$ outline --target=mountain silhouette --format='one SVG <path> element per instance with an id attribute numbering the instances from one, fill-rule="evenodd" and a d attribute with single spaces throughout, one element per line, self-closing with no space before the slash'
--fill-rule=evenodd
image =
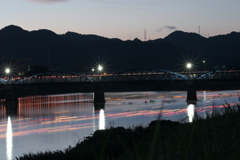
<path id="1" fill-rule="evenodd" d="M 217 66 L 229 65 L 234 66 L 239 65 L 240 56 L 239 52 L 240 46 L 240 33 L 235 32 L 225 35 L 221 35 L 208 38 L 203 37 L 195 33 L 190 33 L 179 31 L 175 31 L 163 39 L 158 39 L 145 42 L 136 39 L 132 41 L 128 40 L 124 41 L 116 38 L 112 39 L 95 35 L 84 35 L 73 32 L 69 32 L 59 35 L 50 30 L 42 29 L 34 31 L 27 31 L 18 26 L 10 25 L 0 30 L 0 55 L 4 57 L 19 58 L 24 58 L 31 59 L 31 65 L 42 65 L 53 69 L 75 71 L 79 71 L 85 68 L 94 68 L 99 64 L 103 64 L 106 71 L 120 71 L 132 69 L 153 68 L 171 70 L 175 71 L 180 70 L 184 70 L 186 61 L 193 61 L 196 70 L 202 70 L 203 68 L 202 60 L 206 60 L 206 67 L 210 69 L 210 70 Z M 49 66 L 49 62 L 51 62 L 51 66 Z"/>
<path id="2" fill-rule="evenodd" d="M 233 32 L 229 34 L 225 35 L 220 35 L 207 38 L 201 36 L 201 35 L 194 33 L 189 33 L 181 31 L 175 31 L 160 41 L 165 41 L 182 47 L 190 51 L 197 53 L 201 55 L 202 59 L 206 61 L 209 69 L 211 69 L 218 66 L 218 67 L 225 66 L 239 66 L 240 54 L 239 55 L 240 47 L 240 33 L 236 32 Z M 155 43 L 159 41 L 160 40 L 155 40 Z"/>

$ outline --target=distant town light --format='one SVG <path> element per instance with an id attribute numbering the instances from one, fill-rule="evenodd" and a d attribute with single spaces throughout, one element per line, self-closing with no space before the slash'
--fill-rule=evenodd
<path id="1" fill-rule="evenodd" d="M 10 73 L 10 68 L 6 68 L 5 73 L 8 74 Z"/>

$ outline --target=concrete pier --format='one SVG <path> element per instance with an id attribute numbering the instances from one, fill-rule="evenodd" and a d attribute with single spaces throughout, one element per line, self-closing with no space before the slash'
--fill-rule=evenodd
<path id="1" fill-rule="evenodd" d="M 5 91 L 4 89 L 5 93 L 5 104 L 8 105 L 14 104 L 18 104 L 18 100 L 15 89 L 11 86 L 5 86 Z"/>
<path id="2" fill-rule="evenodd" d="M 96 84 L 96 85 L 94 89 L 94 104 L 105 103 L 106 102 L 105 99 L 104 89 L 102 84 Z"/>
<path id="3" fill-rule="evenodd" d="M 187 84 L 187 98 L 186 102 L 189 103 L 193 103 L 193 104 L 197 102 L 198 101 L 197 98 L 196 90 L 194 84 L 194 82 L 192 81 L 188 81 L 186 82 Z"/>
<path id="4" fill-rule="evenodd" d="M 105 103 L 94 103 L 94 110 L 97 111 L 103 109 L 104 111 L 105 107 Z"/>

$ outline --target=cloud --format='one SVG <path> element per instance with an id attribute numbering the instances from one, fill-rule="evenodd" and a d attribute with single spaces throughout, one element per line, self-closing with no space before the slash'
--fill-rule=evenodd
<path id="1" fill-rule="evenodd" d="M 157 32 L 160 32 L 165 29 L 171 30 L 175 30 L 178 29 L 174 26 L 166 26 L 168 25 L 165 26 L 158 29 L 157 28 Z"/>
<path id="2" fill-rule="evenodd" d="M 50 4 L 62 2 L 67 2 L 70 0 L 28 0 L 28 1 L 37 3 Z"/>

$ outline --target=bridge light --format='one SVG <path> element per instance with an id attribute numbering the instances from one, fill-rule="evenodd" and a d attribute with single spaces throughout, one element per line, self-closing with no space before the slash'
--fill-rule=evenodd
<path id="1" fill-rule="evenodd" d="M 205 73 L 206 67 L 205 68 L 206 63 L 205 65 L 205 60 L 203 60 L 204 69 L 204 73 Z"/>
<path id="2" fill-rule="evenodd" d="M 6 74 L 9 74 L 10 72 L 10 68 L 6 68 L 5 71 Z"/>
<path id="3" fill-rule="evenodd" d="M 103 67 L 100 65 L 98 65 L 98 70 L 101 71 L 102 71 Z"/>
<path id="4" fill-rule="evenodd" d="M 192 65 L 191 63 L 187 63 L 186 67 L 189 69 L 191 69 Z"/>
<path id="5" fill-rule="evenodd" d="M 101 81 L 101 72 L 103 68 L 101 65 L 98 65 L 99 77 L 99 81 Z"/>

